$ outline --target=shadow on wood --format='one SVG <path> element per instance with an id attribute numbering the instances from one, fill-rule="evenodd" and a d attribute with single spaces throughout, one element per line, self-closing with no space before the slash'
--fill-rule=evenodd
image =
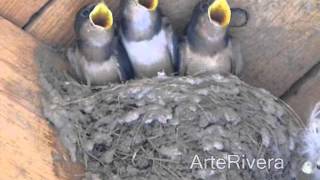
<path id="1" fill-rule="evenodd" d="M 1 28 L 0 39 L 0 64 L 1 68 L 0 75 L 0 144 L 0 169 L 3 171 L 0 174 L 0 179 L 35 180 L 39 179 L 54 180 L 69 180 L 80 178 L 73 175 L 81 172 L 81 167 L 74 164 L 70 164 L 67 153 L 62 147 L 56 138 L 55 133 L 41 115 L 40 104 L 40 95 L 41 91 L 38 85 L 38 74 L 37 67 L 34 61 L 35 52 L 39 49 L 46 51 L 55 57 L 51 50 L 11 23 L 0 17 L 0 24 Z"/>
<path id="2" fill-rule="evenodd" d="M 0 16 L 1 16 L 12 22 L 17 25 L 17 26 L 22 27 L 29 21 L 32 16 L 48 2 L 48 0 L 34 0 L 30 1 L 12 0 L 1 0 L 0 3 Z"/>

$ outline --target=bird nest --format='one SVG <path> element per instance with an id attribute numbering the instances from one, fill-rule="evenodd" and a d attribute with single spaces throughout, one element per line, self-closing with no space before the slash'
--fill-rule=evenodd
<path id="1" fill-rule="evenodd" d="M 82 162 L 86 168 L 86 179 L 111 180 L 127 180 L 190 179 L 212 179 L 223 180 L 227 179 L 246 180 L 289 179 L 296 177 L 298 140 L 298 133 L 300 125 L 297 119 L 283 102 L 264 90 L 251 87 L 234 76 L 213 75 L 209 74 L 195 77 L 172 77 L 160 76 L 153 79 L 134 80 L 123 84 L 112 84 L 102 87 L 91 87 L 80 85 L 66 74 L 54 67 L 49 57 L 39 55 L 40 79 L 44 91 L 43 102 L 43 111 L 45 116 L 58 130 L 63 143 L 68 149 L 73 160 Z M 224 168 L 218 167 L 217 160 L 229 160 L 230 156 L 240 158 L 239 166 L 234 164 Z M 262 159 L 268 163 L 273 159 L 269 167 L 262 169 L 255 164 Z M 256 163 L 251 167 L 250 162 Z M 217 161 L 207 160 L 213 158 Z"/>

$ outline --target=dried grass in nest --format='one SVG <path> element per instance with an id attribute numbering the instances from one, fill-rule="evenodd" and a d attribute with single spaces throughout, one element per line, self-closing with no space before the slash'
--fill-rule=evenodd
<path id="1" fill-rule="evenodd" d="M 125 84 L 112 84 L 108 86 L 91 88 L 77 83 L 65 73 L 60 72 L 51 65 L 49 59 L 39 57 L 41 83 L 44 89 L 43 110 L 46 117 L 59 130 L 61 139 L 69 150 L 73 160 L 84 162 L 87 172 L 87 179 L 152 179 L 215 179 L 219 180 L 228 179 L 246 180 L 255 179 L 263 180 L 272 179 L 290 179 L 296 176 L 298 163 L 297 151 L 298 147 L 298 133 L 302 125 L 296 117 L 285 104 L 264 90 L 251 87 L 234 76 L 206 75 L 195 77 L 162 77 L 132 81 Z M 267 159 L 274 158 L 283 158 L 286 167 L 282 170 L 238 169 L 234 167 L 230 170 L 194 169 L 189 169 L 194 156 L 223 158 L 227 155 L 246 155 L 248 159 L 261 158 Z"/>

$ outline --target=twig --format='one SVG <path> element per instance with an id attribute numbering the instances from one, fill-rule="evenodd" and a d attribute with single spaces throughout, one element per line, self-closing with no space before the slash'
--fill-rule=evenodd
<path id="1" fill-rule="evenodd" d="M 179 180 L 180 179 L 182 178 L 178 176 L 178 174 L 172 171 L 167 167 L 163 165 L 160 163 L 159 162 L 159 166 L 163 168 L 165 170 L 170 174 L 175 177 L 175 179 Z"/>

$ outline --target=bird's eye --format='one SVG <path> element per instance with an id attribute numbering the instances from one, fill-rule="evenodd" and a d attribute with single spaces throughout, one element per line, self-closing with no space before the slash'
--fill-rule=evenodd
<path id="1" fill-rule="evenodd" d="M 200 6 L 200 9 L 202 12 L 206 12 L 209 6 L 210 5 L 208 1 L 203 2 Z"/>
<path id="2" fill-rule="evenodd" d="M 90 13 L 91 12 L 87 9 L 83 11 L 82 14 L 83 17 L 88 17 Z"/>
<path id="3" fill-rule="evenodd" d="M 88 6 L 84 9 L 83 10 L 81 14 L 83 17 L 89 17 L 90 14 L 93 9 L 94 9 L 95 5 L 93 4 L 92 4 Z"/>

